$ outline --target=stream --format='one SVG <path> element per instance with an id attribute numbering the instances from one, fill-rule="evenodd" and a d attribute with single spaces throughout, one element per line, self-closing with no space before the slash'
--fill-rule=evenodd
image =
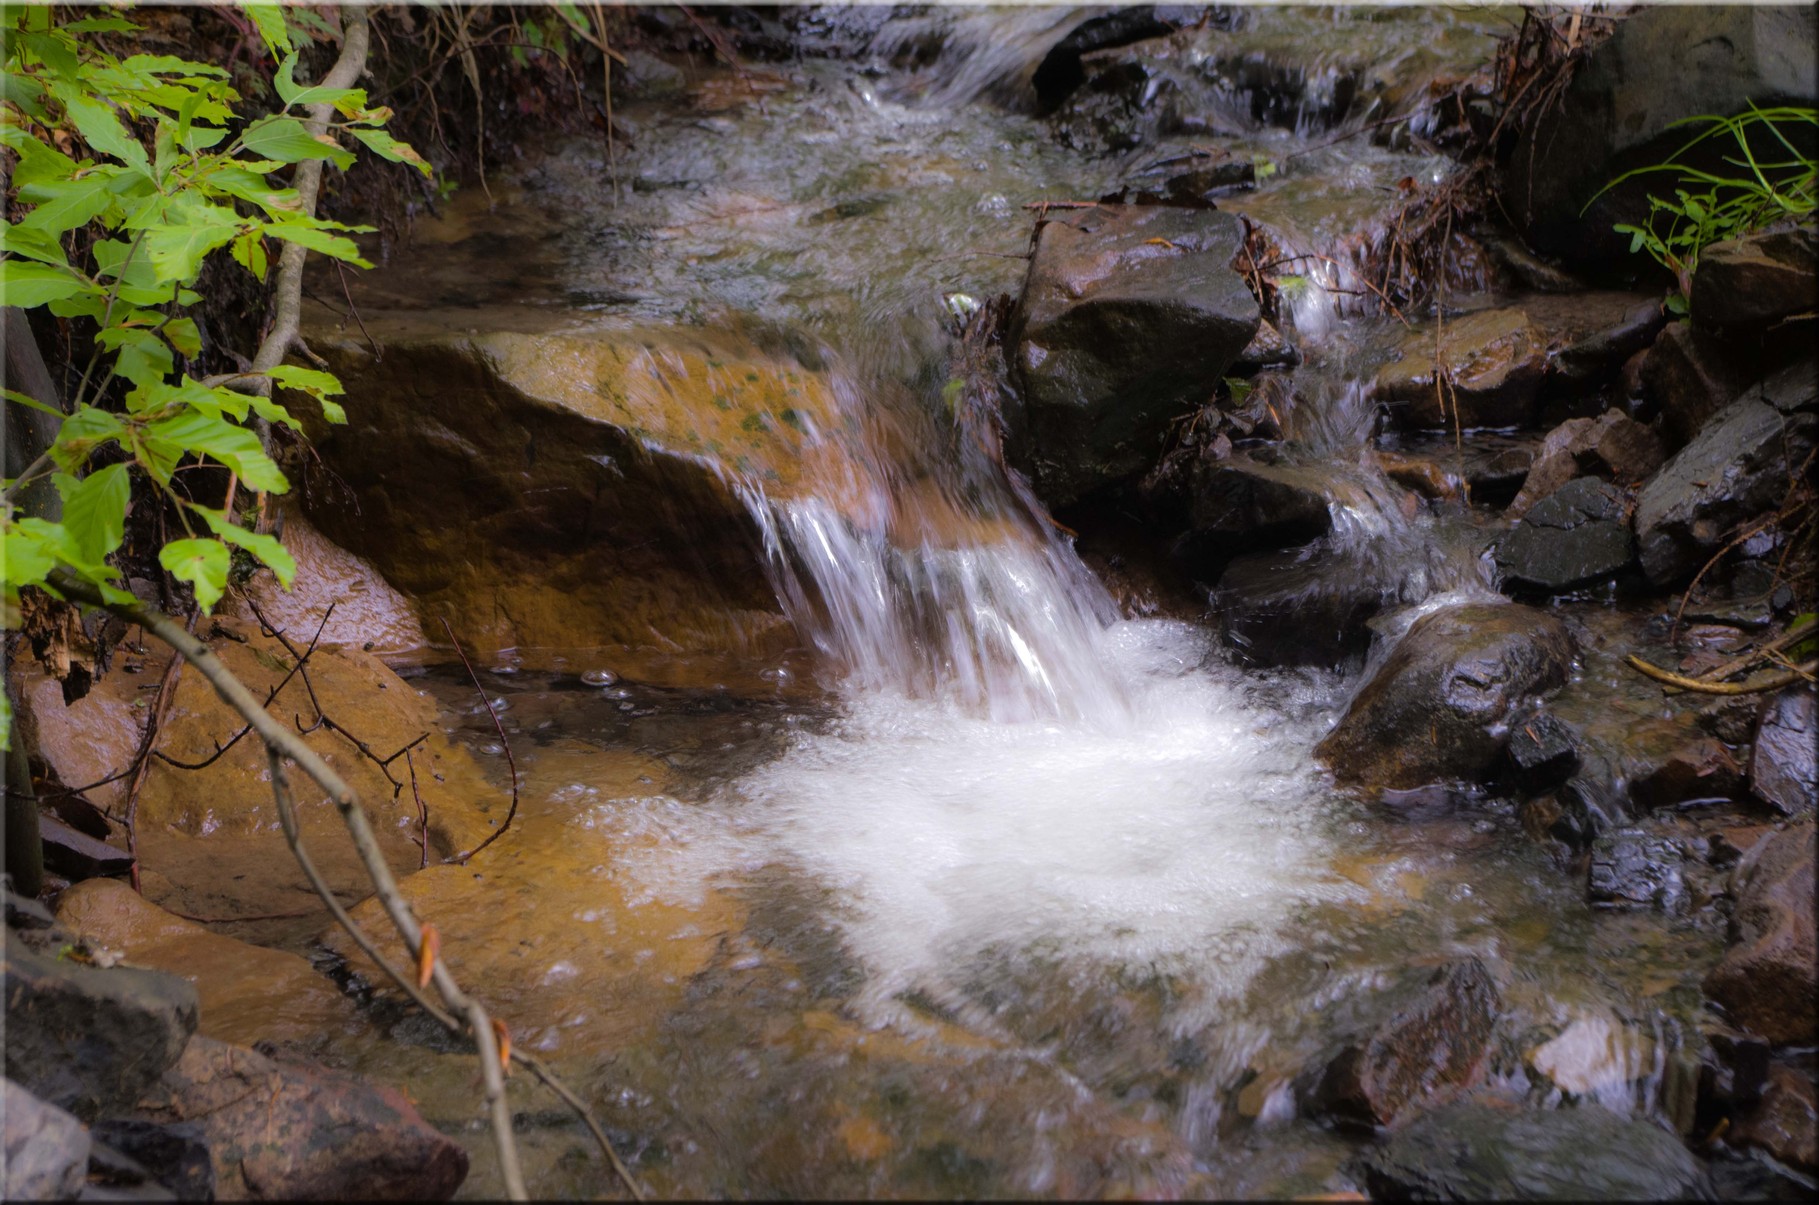
<path id="1" fill-rule="evenodd" d="M 644 98 L 621 106 L 628 145 L 554 138 L 449 201 L 355 293 L 364 311 L 511 330 L 606 331 L 712 327 L 793 356 L 832 380 L 833 407 L 801 422 L 812 463 L 788 489 L 711 452 L 702 460 L 747 513 L 766 581 L 798 637 L 786 656 L 660 680 L 610 658 L 504 649 L 478 667 L 510 743 L 516 771 L 459 663 L 407 671 L 504 792 L 515 772 L 521 807 L 512 832 L 469 866 L 437 866 L 412 879 L 456 972 L 596 1106 L 618 1149 L 656 1196 L 1294 1196 L 1357 1190 L 1346 1163 L 1368 1140 L 1304 1109 L 1324 1064 L 1398 992 L 1475 958 L 1501 995 L 1483 1072 L 1492 1094 L 1543 1109 L 1587 1104 L 1680 1129 L 1699 1074 L 1701 977 L 1723 951 L 1721 927 L 1692 918 L 1596 909 L 1505 799 L 1446 797 L 1390 809 L 1341 794 L 1312 753 L 1368 672 L 1240 667 L 1202 609 L 1123 607 L 1030 492 L 943 420 L 951 306 L 1021 288 L 1036 201 L 1096 198 L 1153 164 L 1213 143 L 1274 170 L 1220 202 L 1314 262 L 1283 318 L 1302 356 L 1284 462 L 1318 472 L 1334 520 L 1324 547 L 1392 583 L 1397 607 L 1375 634 L 1372 665 L 1401 630 L 1438 605 L 1496 597 L 1470 521 L 1438 509 L 1411 514 L 1369 456 L 1375 408 L 1364 391 L 1400 332 L 1356 297 L 1349 240 L 1382 218 L 1401 178 L 1441 179 L 1445 156 L 1368 137 L 1373 122 L 1414 108 L 1429 81 L 1481 65 L 1512 20 L 1502 10 L 1245 9 L 1201 127 L 1151 132 L 1136 148 L 1075 147 L 1002 98 L 1086 12 L 1024 8 L 826 15 L 828 38 L 863 51 L 732 70 L 631 61 Z M 502 1190 L 473 1101 L 471 1060 L 379 994 L 364 1025 L 327 1043 L 336 1062 L 409 1091 L 428 1120 L 459 1135 L 475 1157 L 464 1198 Z M 514 1082 L 512 1100 L 534 1194 L 584 1198 L 615 1190 L 578 1123 L 532 1084 Z M 1624 682 L 1616 639 L 1585 652 L 1580 678 L 1659 711 L 1658 694 Z M 1573 604 L 1593 630 L 1615 633 L 1630 617 L 1593 602 Z M 1535 1157 L 1597 1161 L 1609 1153 L 1558 1145 Z M 1758 1181 L 1739 1171 L 1724 1195 L 1751 1195 Z"/>

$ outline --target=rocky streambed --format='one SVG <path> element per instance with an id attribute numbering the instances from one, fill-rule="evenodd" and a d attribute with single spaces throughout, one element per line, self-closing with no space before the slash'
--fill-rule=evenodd
<path id="1" fill-rule="evenodd" d="M 1674 119 L 1816 92 L 1781 48 L 1812 36 L 1811 11 L 1658 9 L 1586 27 L 1564 100 L 1493 160 L 1504 212 L 1465 193 L 1498 106 L 1499 42 L 1521 19 L 1498 11 L 1142 8 L 1115 11 L 823 10 L 727 17 L 725 53 L 688 53 L 682 19 L 650 14 L 616 78 L 624 145 L 555 137 L 449 202 L 337 307 L 313 302 L 305 335 L 349 385 L 348 427 L 311 426 L 316 455 L 284 535 L 305 566 L 296 596 L 260 583 L 206 634 L 241 674 L 350 771 L 417 911 L 437 925 L 448 964 L 583 1094 L 636 1178 L 655 1195 L 1795 1197 L 1815 1175 L 1813 876 L 1813 478 L 1819 392 L 1809 341 L 1817 253 L 1810 222 L 1708 248 L 1680 319 L 1643 263 L 1565 220 L 1605 181 L 1548 158 L 1568 134 L 1613 172 L 1659 153 Z M 201 770 L 155 761 L 138 796 L 141 896 L 73 862 L 54 914 L 8 902 L 8 1163 L 27 1116 L 65 1153 L 31 1191 L 71 1191 L 83 1175 L 233 1196 L 498 1194 L 468 1053 L 411 1010 L 311 902 L 272 818 L 262 758 L 236 747 Z M 70 708 L 50 679 L 29 681 L 27 725 L 50 787 L 92 784 L 133 757 L 136 700 L 164 668 L 148 647 Z M 586 1197 L 618 1190 L 577 1121 L 534 1084 L 512 1080 L 509 1097 L 534 1192 Z M 239 726 L 186 677 L 159 745 L 176 763 L 203 763 Z M 326 801 L 305 801 L 305 835 L 351 904 L 363 888 Z M 1728 46 L 1671 88 L 1652 47 Z M 308 686 L 290 674 L 322 622 Z"/>

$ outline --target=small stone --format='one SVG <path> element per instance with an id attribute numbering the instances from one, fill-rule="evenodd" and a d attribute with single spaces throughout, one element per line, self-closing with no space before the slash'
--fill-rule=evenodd
<path id="1" fill-rule="evenodd" d="M 1544 711 L 1517 718 L 1511 725 L 1508 754 L 1515 767 L 1518 781 L 1524 790 L 1533 793 L 1552 789 L 1569 779 L 1580 763 L 1572 732 L 1551 714 Z"/>
<path id="2" fill-rule="evenodd" d="M 1811 686 L 1798 686 L 1779 692 L 1764 706 L 1758 723 L 1749 764 L 1750 788 L 1755 795 L 1786 816 L 1812 811 L 1819 802 L 1819 780 L 1815 768 L 1815 692 Z"/>
<path id="3" fill-rule="evenodd" d="M 1646 354 L 1640 369 L 1642 391 L 1660 412 L 1660 427 L 1671 448 L 1683 447 L 1696 436 L 1710 418 L 1738 398 L 1750 381 L 1745 365 L 1733 362 L 1717 340 L 1682 321 L 1667 326 Z"/>
<path id="4" fill-rule="evenodd" d="M 1593 842 L 1589 871 L 1588 896 L 1593 903 L 1616 908 L 1651 907 L 1672 913 L 1679 911 L 1687 899 L 1682 867 L 1684 857 L 1678 845 L 1670 839 L 1652 836 L 1637 828 L 1624 828 L 1599 837 Z"/>

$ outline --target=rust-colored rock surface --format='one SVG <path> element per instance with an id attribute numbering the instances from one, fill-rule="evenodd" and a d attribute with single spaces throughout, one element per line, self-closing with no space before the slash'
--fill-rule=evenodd
<path id="1" fill-rule="evenodd" d="M 1815 1008 L 1816 981 L 1814 901 L 1814 822 L 1810 819 L 1779 831 L 1756 845 L 1741 861 L 1736 872 L 1736 904 L 1733 916 L 1733 946 L 1705 981 L 1705 992 L 1724 1007 L 1733 1023 L 1779 1045 L 1812 1045 L 1819 1036 L 1819 1009 Z"/>

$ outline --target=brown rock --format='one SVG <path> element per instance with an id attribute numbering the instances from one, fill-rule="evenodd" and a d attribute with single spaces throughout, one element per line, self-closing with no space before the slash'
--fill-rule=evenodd
<path id="1" fill-rule="evenodd" d="M 1313 1095 L 1315 1108 L 1343 1123 L 1367 1126 L 1392 1126 L 1414 1114 L 1453 1099 L 1473 1082 L 1482 1067 L 1485 1051 L 1500 1004 L 1500 995 L 1483 964 L 1475 957 L 1437 969 L 1424 989 L 1368 1034 L 1350 1044 L 1328 1064 Z"/>
<path id="2" fill-rule="evenodd" d="M 168 913 L 118 881 L 94 879 L 73 885 L 58 899 L 57 920 L 84 937 L 123 955 L 129 963 L 182 976 L 195 984 L 201 1008 L 196 1032 L 218 1040 L 249 1046 L 261 1040 L 300 1041 L 357 1024 L 351 1004 L 330 981 L 295 954 L 249 945 Z"/>
<path id="3" fill-rule="evenodd" d="M 1642 389 L 1659 409 L 1661 429 L 1671 451 L 1687 445 L 1711 417 L 1737 398 L 1751 382 L 1748 367 L 1730 362 L 1716 340 L 1683 321 L 1666 326 L 1647 354 L 1640 371 Z"/>
<path id="4" fill-rule="evenodd" d="M 1819 802 L 1819 783 L 1815 768 L 1815 693 L 1811 687 L 1795 687 L 1779 693 L 1764 706 L 1756 730 L 1749 766 L 1750 786 L 1755 795 L 1788 816 L 1814 809 Z"/>
<path id="5" fill-rule="evenodd" d="M 1639 808 L 1653 809 L 1704 801 L 1736 799 L 1742 792 L 1742 772 L 1734 757 L 1722 742 L 1698 729 L 1664 720 L 1640 721 L 1633 723 L 1621 749 L 1619 771 L 1629 782 L 1629 797 Z"/>
<path id="6" fill-rule="evenodd" d="M 1451 428 L 1456 404 L 1458 425 L 1466 428 L 1519 426 L 1533 420 L 1539 385 L 1546 367 L 1546 337 L 1521 310 L 1501 309 L 1478 312 L 1446 323 L 1437 341 L 1434 329 L 1418 329 L 1405 340 L 1398 359 L 1384 366 L 1376 378 L 1376 396 L 1389 406 L 1392 421 L 1404 428 Z M 1444 407 L 1435 383 L 1437 363 L 1444 368 L 1448 382 Z"/>
<path id="7" fill-rule="evenodd" d="M 1782 1162 L 1809 1172 L 1819 1169 L 1819 1105 L 1812 1076 L 1784 1063 L 1774 1063 L 1770 1068 L 1760 1102 L 1729 1131 L 1726 1139 L 1740 1146 L 1761 1148 Z"/>
<path id="8" fill-rule="evenodd" d="M 188 1122 L 202 1130 L 215 1168 L 218 1200 L 447 1200 L 467 1175 L 468 1157 L 462 1147 L 427 1124 L 399 1091 L 298 1060 L 278 1061 L 249 1049 L 199 1037 L 192 1039 L 181 1058 L 141 1100 L 135 1116 L 161 1124 Z"/>
<path id="9" fill-rule="evenodd" d="M 1753 336 L 1794 315 L 1811 312 L 1819 302 L 1819 234 L 1810 225 L 1787 230 L 1763 232 L 1706 246 L 1701 252 L 1692 283 L 1690 310 L 1694 322 L 1721 331 Z"/>
<path id="10" fill-rule="evenodd" d="M 1724 1007 L 1733 1023 L 1778 1045 L 1812 1045 L 1819 1034 L 1815 1011 L 1814 822 L 1810 819 L 1790 826 L 1757 844 L 1740 862 L 1735 874 L 1736 903 L 1732 919 L 1732 944 L 1721 963 L 1705 978 L 1705 992 Z"/>
<path id="11" fill-rule="evenodd" d="M 1623 485 L 1638 483 L 1658 469 L 1666 457 L 1658 438 L 1646 427 L 1615 409 L 1596 419 L 1584 418 L 1565 420 L 1545 437 L 1519 493 L 1506 512 L 1511 519 L 1523 517 L 1532 506 L 1581 474 L 1593 474 Z"/>
<path id="12" fill-rule="evenodd" d="M 1468 604 L 1437 611 L 1414 622 L 1370 681 L 1355 696 L 1337 726 L 1315 750 L 1341 781 L 1376 790 L 1405 790 L 1445 780 L 1477 777 L 1491 770 L 1506 742 L 1509 718 L 1531 698 L 1564 685 L 1571 669 L 1575 643 L 1563 623 L 1553 615 L 1521 605 Z"/>

